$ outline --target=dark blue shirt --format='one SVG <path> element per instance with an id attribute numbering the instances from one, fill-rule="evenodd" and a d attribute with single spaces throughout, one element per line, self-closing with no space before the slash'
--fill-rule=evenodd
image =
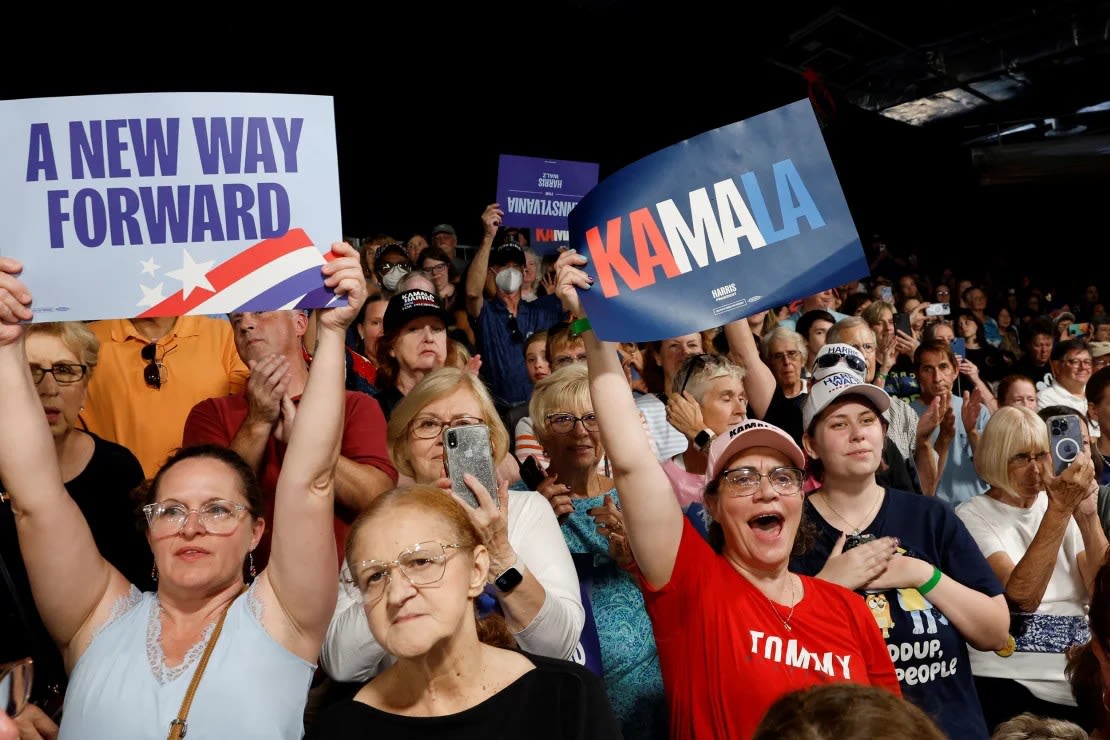
<path id="1" fill-rule="evenodd" d="M 525 342 L 533 333 L 547 329 L 559 321 L 564 313 L 557 296 L 540 296 L 533 302 L 520 302 L 515 320 L 518 332 L 515 336 L 511 328 L 511 316 L 505 304 L 500 299 L 486 300 L 476 323 L 478 347 L 482 360 L 481 372 L 495 398 L 507 405 L 529 401 L 532 391 L 532 384 L 528 376 L 524 354 Z"/>

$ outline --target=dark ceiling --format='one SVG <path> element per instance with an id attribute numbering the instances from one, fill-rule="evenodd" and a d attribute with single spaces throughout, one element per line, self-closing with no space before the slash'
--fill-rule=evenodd
<path id="1" fill-rule="evenodd" d="M 805 69 L 814 70 L 836 99 L 865 110 L 912 123 L 963 148 L 970 155 L 981 184 L 1106 177 L 1110 168 L 1110 3 L 1082 1 L 1039 2 L 969 2 L 960 3 L 902 4 L 855 3 L 819 10 L 798 22 L 768 55 L 771 64 L 801 75 Z M 936 115 L 937 103 L 945 103 L 946 113 Z"/>

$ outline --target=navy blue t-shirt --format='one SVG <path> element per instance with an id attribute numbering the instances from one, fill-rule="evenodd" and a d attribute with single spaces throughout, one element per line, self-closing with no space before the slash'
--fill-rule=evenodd
<path id="1" fill-rule="evenodd" d="M 949 737 L 963 739 L 989 738 L 971 673 L 966 642 L 944 615 L 914 588 L 861 593 L 875 617 L 885 639 L 905 698 L 926 711 Z M 902 553 L 938 566 L 945 576 L 992 597 L 1003 593 L 1003 588 L 969 533 L 950 506 L 941 500 L 887 488 L 886 496 L 873 522 L 863 531 L 881 537 L 898 536 Z M 824 520 L 807 498 L 804 515 L 818 527 L 817 543 L 806 553 L 791 560 L 791 571 L 814 576 L 821 570 L 841 532 Z"/>
<path id="2" fill-rule="evenodd" d="M 481 373 L 494 396 L 506 406 L 527 401 L 531 398 L 532 384 L 528 376 L 524 353 L 524 342 L 535 332 L 548 329 L 559 321 L 563 313 L 559 299 L 554 295 L 540 297 L 531 302 L 520 301 L 516 322 L 519 334 L 515 340 L 510 325 L 511 316 L 505 304 L 500 299 L 486 300 L 477 321 L 476 329 L 478 348 L 482 358 Z"/>

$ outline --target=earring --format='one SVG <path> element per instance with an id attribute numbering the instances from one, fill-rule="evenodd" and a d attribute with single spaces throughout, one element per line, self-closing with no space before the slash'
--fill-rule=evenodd
<path id="1" fill-rule="evenodd" d="M 253 558 L 253 550 L 248 553 L 249 566 L 248 568 L 249 574 L 252 580 L 256 578 L 257 574 Z"/>
<path id="2" fill-rule="evenodd" d="M 151 574 L 151 578 L 153 582 L 157 583 L 158 579 L 158 571 L 156 562 L 152 565 Z"/>

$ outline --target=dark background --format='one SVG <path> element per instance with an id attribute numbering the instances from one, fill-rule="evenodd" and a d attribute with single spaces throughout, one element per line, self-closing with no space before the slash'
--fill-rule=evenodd
<path id="1" fill-rule="evenodd" d="M 454 223 L 464 244 L 478 243 L 481 211 L 493 199 L 499 153 L 599 162 L 603 178 L 628 163 L 683 139 L 808 96 L 799 61 L 827 71 L 833 105 L 821 101 L 825 136 L 861 238 L 879 232 L 896 251 L 916 251 L 930 270 L 949 264 L 961 272 L 990 270 L 1006 282 L 1028 272 L 1048 281 L 1090 278 L 1080 261 L 1103 250 L 1104 168 L 1073 177 L 1065 170 L 1004 185 L 987 185 L 973 164 L 965 127 L 923 129 L 888 120 L 858 104 L 860 84 L 826 60 L 836 43 L 807 30 L 836 9 L 865 20 L 872 35 L 844 40 L 843 57 L 871 55 L 856 79 L 891 90 L 903 85 L 906 62 L 930 54 L 959 39 L 963 50 L 976 45 L 975 34 L 1004 27 L 1002 13 L 1021 22 L 1022 44 L 1043 33 L 1045 47 L 1067 44 L 1069 29 L 1057 9 L 1067 5 L 1074 18 L 1107 12 L 1107 3 L 937 2 L 925 7 L 880 7 L 873 3 L 773 3 L 760 7 L 692 0 L 679 4 L 557 1 L 539 4 L 413 5 L 376 10 L 297 7 L 176 9 L 176 15 L 156 19 L 147 8 L 40 20 L 38 32 L 17 33 L 1 54 L 7 71 L 0 82 L 0 98 L 148 91 L 247 91 L 308 93 L 334 96 L 345 237 L 365 237 L 385 232 L 401 239 L 441 222 Z M 1110 77 L 1100 68 L 1064 71 L 1040 87 L 1086 99 L 1110 99 Z M 875 53 L 861 44 L 873 38 L 892 39 L 887 49 Z M 1057 8 L 1051 23 L 1040 18 L 1045 4 Z M 1106 59 L 1105 38 L 1094 40 L 1098 58 Z"/>

